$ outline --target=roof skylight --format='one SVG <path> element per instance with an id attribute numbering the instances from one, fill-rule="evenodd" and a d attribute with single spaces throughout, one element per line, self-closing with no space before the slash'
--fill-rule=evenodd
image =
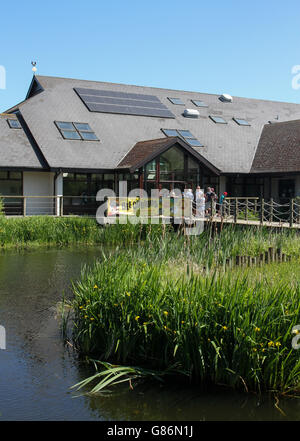
<path id="1" fill-rule="evenodd" d="M 250 126 L 250 124 L 247 120 L 240 118 L 233 118 L 233 119 L 238 125 L 245 126 Z"/>
<path id="2" fill-rule="evenodd" d="M 15 129 L 21 129 L 21 126 L 19 121 L 15 119 L 7 119 L 7 123 L 8 122 L 10 128 Z"/>
<path id="3" fill-rule="evenodd" d="M 214 122 L 218 124 L 227 124 L 227 120 L 226 122 L 222 117 L 218 116 L 213 116 L 209 115 L 210 119 Z"/>
<path id="4" fill-rule="evenodd" d="M 167 129 L 161 129 L 166 136 L 168 137 L 173 136 L 177 136 L 181 138 L 190 145 L 196 147 L 203 147 L 203 144 L 202 144 L 193 136 L 189 130 L 185 130 Z"/>
<path id="5" fill-rule="evenodd" d="M 78 123 L 59 121 L 54 121 L 57 127 L 64 139 L 76 140 L 93 141 L 99 141 L 99 140 L 93 131 L 87 123 Z"/>
<path id="6" fill-rule="evenodd" d="M 174 98 L 168 97 L 169 101 L 173 104 L 178 105 L 184 105 L 184 104 L 180 98 Z"/>
<path id="7" fill-rule="evenodd" d="M 208 107 L 208 105 L 202 101 L 200 100 L 191 100 L 191 101 L 195 106 L 200 107 Z"/>

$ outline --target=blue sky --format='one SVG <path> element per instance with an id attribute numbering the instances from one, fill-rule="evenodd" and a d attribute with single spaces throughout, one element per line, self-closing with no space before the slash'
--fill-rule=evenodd
<path id="1" fill-rule="evenodd" d="M 246 2 L 235 0 L 216 0 L 207 2 L 202 0 L 130 0 L 98 1 L 56 0 L 40 2 L 31 0 L 15 2 L 2 2 L 0 19 L 1 27 L 0 65 L 4 66 L 6 71 L 6 90 L 0 89 L 0 107 L 1 111 L 23 100 L 32 77 L 30 60 L 37 60 L 38 74 L 132 84 L 213 93 L 227 93 L 231 95 L 300 103 L 300 91 L 292 88 L 292 67 L 300 64 L 300 2 L 295 0 L 266 0 Z"/>

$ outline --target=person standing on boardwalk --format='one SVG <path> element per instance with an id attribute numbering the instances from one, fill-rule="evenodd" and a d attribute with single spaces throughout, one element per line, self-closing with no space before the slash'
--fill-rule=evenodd
<path id="1" fill-rule="evenodd" d="M 226 198 L 228 194 L 227 192 L 223 192 L 223 193 L 220 198 L 219 202 L 220 208 L 219 213 L 222 217 L 223 213 L 224 215 L 223 210 L 224 204 L 225 198 Z"/>
<path id="2" fill-rule="evenodd" d="M 196 217 L 203 218 L 204 218 L 205 212 L 205 204 L 206 200 L 203 192 L 200 187 L 201 186 L 197 186 L 195 195 L 196 203 Z"/>

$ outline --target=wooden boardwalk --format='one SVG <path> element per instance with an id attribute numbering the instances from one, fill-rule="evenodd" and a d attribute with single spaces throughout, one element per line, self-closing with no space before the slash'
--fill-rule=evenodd
<path id="1" fill-rule="evenodd" d="M 261 227 L 278 228 L 289 228 L 300 229 L 300 224 L 298 223 L 293 223 L 292 225 L 288 222 L 277 222 L 263 221 L 263 222 L 256 220 L 247 220 L 239 219 L 235 220 L 234 218 L 222 218 L 218 216 L 213 216 L 215 217 L 208 218 L 208 217 L 204 219 L 204 222 L 213 223 L 227 224 L 238 225 L 244 225 Z M 202 219 L 198 219 L 199 222 Z M 195 221 L 197 220 L 195 217 Z"/>

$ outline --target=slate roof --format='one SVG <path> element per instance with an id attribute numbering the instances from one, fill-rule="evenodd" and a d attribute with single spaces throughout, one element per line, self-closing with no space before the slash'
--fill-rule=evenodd
<path id="1" fill-rule="evenodd" d="M 300 120 L 294 120 L 296 121 L 291 121 L 266 125 L 263 130 L 252 166 L 251 172 L 258 173 L 283 172 L 281 173 L 300 172 Z"/>
<path id="2" fill-rule="evenodd" d="M 44 165 L 36 154 L 23 129 L 11 129 L 8 124 L 7 119 L 17 119 L 15 115 L 8 115 L 0 114 L 0 168 L 16 168 L 39 169 L 43 169 Z"/>
<path id="3" fill-rule="evenodd" d="M 157 156 L 165 151 L 169 148 L 177 144 L 178 144 L 197 159 L 212 172 L 217 175 L 219 174 L 219 170 L 217 169 L 203 157 L 198 153 L 188 144 L 179 137 L 170 137 L 168 138 L 162 138 L 158 139 L 139 142 L 135 145 L 123 159 L 119 165 L 117 169 L 125 168 L 130 169 L 130 172 L 134 172 L 134 171 L 153 159 Z"/>
<path id="4" fill-rule="evenodd" d="M 27 99 L 11 110 L 19 109 L 34 138 L 51 168 L 56 169 L 115 169 L 134 146 L 139 142 L 161 138 L 164 134 L 160 129 L 174 129 L 189 130 L 205 146 L 193 148 L 223 173 L 246 173 L 250 171 L 263 127 L 269 120 L 276 121 L 277 116 L 282 121 L 300 119 L 300 105 L 298 104 L 234 97 L 232 103 L 221 102 L 218 94 L 211 94 L 110 83 L 52 77 L 36 76 L 35 79 L 43 89 L 33 88 Z M 155 95 L 176 117 L 176 119 L 90 112 L 75 92 L 73 88 L 86 88 Z M 81 122 L 89 124 L 101 142 L 64 140 L 53 121 Z M 197 119 L 182 117 L 185 108 L 197 109 L 201 116 Z M 229 124 L 215 124 L 208 116 L 211 115 L 222 116 Z M 232 117 L 246 119 L 252 126 L 239 126 Z M 172 104 L 167 97 L 179 98 L 184 102 L 184 106 Z M 196 107 L 190 100 L 203 100 L 209 107 Z M 34 89 L 40 92 L 34 96 Z"/>

